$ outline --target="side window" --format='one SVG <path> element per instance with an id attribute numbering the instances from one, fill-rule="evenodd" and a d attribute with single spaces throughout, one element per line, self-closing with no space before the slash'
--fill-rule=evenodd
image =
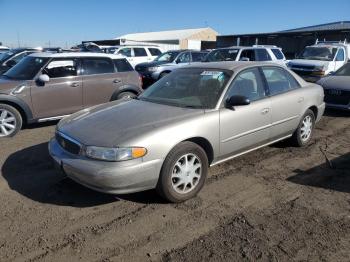
<path id="1" fill-rule="evenodd" d="M 162 53 L 159 49 L 155 48 L 148 48 L 148 49 L 152 56 L 158 56 L 162 54 Z"/>
<path id="2" fill-rule="evenodd" d="M 24 53 L 21 53 L 12 58 L 11 60 L 16 61 L 17 64 L 22 58 L 23 58 L 29 54 L 26 52 L 22 52 Z"/>
<path id="3" fill-rule="evenodd" d="M 114 64 L 117 69 L 118 72 L 123 72 L 134 71 L 133 67 L 130 64 L 126 59 L 114 59 Z"/>
<path id="4" fill-rule="evenodd" d="M 131 48 L 123 48 L 119 50 L 118 50 L 117 54 L 119 54 L 127 57 L 131 57 Z"/>
<path id="5" fill-rule="evenodd" d="M 336 58 L 336 61 L 344 61 L 345 60 L 344 49 L 340 48 L 338 51 Z"/>
<path id="6" fill-rule="evenodd" d="M 108 73 L 114 73 L 115 71 L 114 66 L 111 59 L 107 58 L 84 58 L 83 61 L 83 66 L 84 70 L 83 71 L 83 75 L 101 74 Z"/>
<path id="7" fill-rule="evenodd" d="M 298 88 L 300 86 L 298 83 L 290 73 L 281 68 L 273 67 L 263 67 L 262 70 L 267 82 L 269 88 L 270 94 L 271 95 L 275 95 L 286 92 L 290 90 Z"/>
<path id="8" fill-rule="evenodd" d="M 257 49 L 255 50 L 256 54 L 256 61 L 270 61 L 272 60 L 266 49 Z"/>
<path id="9" fill-rule="evenodd" d="M 195 62 L 201 62 L 203 58 L 204 58 L 207 53 L 193 52 L 192 53 L 192 61 Z"/>
<path id="10" fill-rule="evenodd" d="M 77 76 L 77 60 L 73 59 L 63 59 L 61 60 L 52 60 L 43 71 L 43 73 L 45 73 L 51 78 L 59 78 L 64 77 Z"/>
<path id="11" fill-rule="evenodd" d="M 146 57 L 148 56 L 146 50 L 143 48 L 134 48 L 134 56 L 137 57 Z"/>
<path id="12" fill-rule="evenodd" d="M 184 52 L 186 53 L 183 53 L 178 57 L 176 61 L 179 63 L 189 63 L 190 61 L 190 53 L 188 52 Z"/>
<path id="13" fill-rule="evenodd" d="M 251 61 L 256 61 L 255 57 L 255 53 L 253 49 L 249 49 L 245 50 L 242 50 L 241 54 L 240 59 L 244 58 L 248 58 L 250 62 Z"/>
<path id="14" fill-rule="evenodd" d="M 255 101 L 263 98 L 266 96 L 265 91 L 264 85 L 259 71 L 258 68 L 251 68 L 253 69 L 248 69 L 238 74 L 231 85 L 226 97 L 230 97 L 234 95 L 237 95 L 244 96 L 250 99 L 250 101 Z"/>
<path id="15" fill-rule="evenodd" d="M 271 50 L 277 59 L 278 60 L 283 60 L 284 58 L 284 56 L 280 49 L 275 48 L 271 49 Z"/>

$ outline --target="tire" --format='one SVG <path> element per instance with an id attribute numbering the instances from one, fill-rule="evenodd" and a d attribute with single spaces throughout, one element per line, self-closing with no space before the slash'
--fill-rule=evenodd
<path id="1" fill-rule="evenodd" d="M 168 72 L 162 72 L 159 76 L 158 80 L 159 79 L 160 79 L 164 77 L 170 73 Z"/>
<path id="2" fill-rule="evenodd" d="M 312 110 L 308 109 L 302 117 L 298 127 L 291 138 L 291 141 L 295 146 L 302 147 L 306 145 L 310 142 L 312 137 L 315 124 L 315 116 Z M 307 123 L 312 125 L 310 127 L 306 125 Z"/>
<path id="3" fill-rule="evenodd" d="M 127 91 L 123 92 L 120 92 L 122 93 L 118 94 L 117 98 L 118 100 L 121 99 L 131 99 L 136 97 L 137 95 L 135 93 Z"/>
<path id="4" fill-rule="evenodd" d="M 208 170 L 208 158 L 203 148 L 194 143 L 186 141 L 187 142 L 182 142 L 173 148 L 167 156 L 163 164 L 156 189 L 159 195 L 163 197 L 166 200 L 173 203 L 179 203 L 194 197 L 202 188 L 205 182 Z M 185 162 L 187 158 L 187 167 Z"/>
<path id="5" fill-rule="evenodd" d="M 20 130 L 22 127 L 23 122 L 22 117 L 18 110 L 15 108 L 9 105 L 5 104 L 0 104 L 0 138 L 8 137 L 12 137 L 16 135 Z"/>

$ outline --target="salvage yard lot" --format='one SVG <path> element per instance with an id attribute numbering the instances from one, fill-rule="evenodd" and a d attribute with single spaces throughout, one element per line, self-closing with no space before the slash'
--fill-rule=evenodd
<path id="1" fill-rule="evenodd" d="M 328 111 L 315 130 L 312 143 L 305 148 L 290 147 L 284 142 L 248 154 L 211 168 L 206 185 L 196 198 L 181 204 L 166 204 L 152 191 L 129 195 L 114 196 L 98 193 L 85 188 L 69 180 L 53 169 L 47 150 L 47 141 L 54 135 L 55 123 L 33 126 L 20 132 L 14 139 L 0 140 L 0 200 L 1 204 L 0 223 L 0 260 L 39 261 L 80 261 L 202 261 L 206 259 L 219 260 L 254 260 L 273 261 L 304 260 L 350 261 L 350 117 L 348 113 Z"/>

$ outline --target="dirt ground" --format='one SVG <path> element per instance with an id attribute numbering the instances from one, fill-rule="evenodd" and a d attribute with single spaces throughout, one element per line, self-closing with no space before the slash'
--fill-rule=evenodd
<path id="1" fill-rule="evenodd" d="M 212 168 L 205 186 L 197 197 L 182 204 L 166 204 L 152 191 L 130 195 L 111 196 L 95 192 L 78 185 L 53 169 L 47 150 L 47 142 L 54 133 L 54 123 L 29 127 L 12 139 L 0 141 L 0 201 L 1 205 L 0 222 L 0 261 L 209 261 L 350 261 L 350 114 L 328 111 L 316 128 L 312 143 L 305 148 L 294 148 L 285 143 L 280 143 L 248 154 Z"/>

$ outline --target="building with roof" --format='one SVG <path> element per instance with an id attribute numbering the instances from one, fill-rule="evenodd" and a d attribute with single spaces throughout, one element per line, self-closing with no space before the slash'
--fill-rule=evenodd
<path id="1" fill-rule="evenodd" d="M 275 45 L 281 47 L 287 58 L 292 59 L 303 50 L 306 46 L 314 44 L 316 40 L 339 41 L 350 40 L 350 21 L 339 21 L 341 22 L 336 22 L 311 26 L 303 27 L 299 28 L 267 33 L 262 33 L 222 35 L 217 37 L 217 48 L 236 45 L 249 46 L 257 44 L 262 45 Z"/>
<path id="2" fill-rule="evenodd" d="M 126 34 L 110 40 L 105 40 L 83 41 L 86 42 L 92 42 L 98 45 L 156 45 L 162 48 L 164 51 L 172 49 L 204 49 L 213 48 L 217 45 L 215 43 L 218 32 L 209 27 L 204 28 L 184 29 L 179 30 L 175 30 L 152 32 L 136 33 Z"/>

